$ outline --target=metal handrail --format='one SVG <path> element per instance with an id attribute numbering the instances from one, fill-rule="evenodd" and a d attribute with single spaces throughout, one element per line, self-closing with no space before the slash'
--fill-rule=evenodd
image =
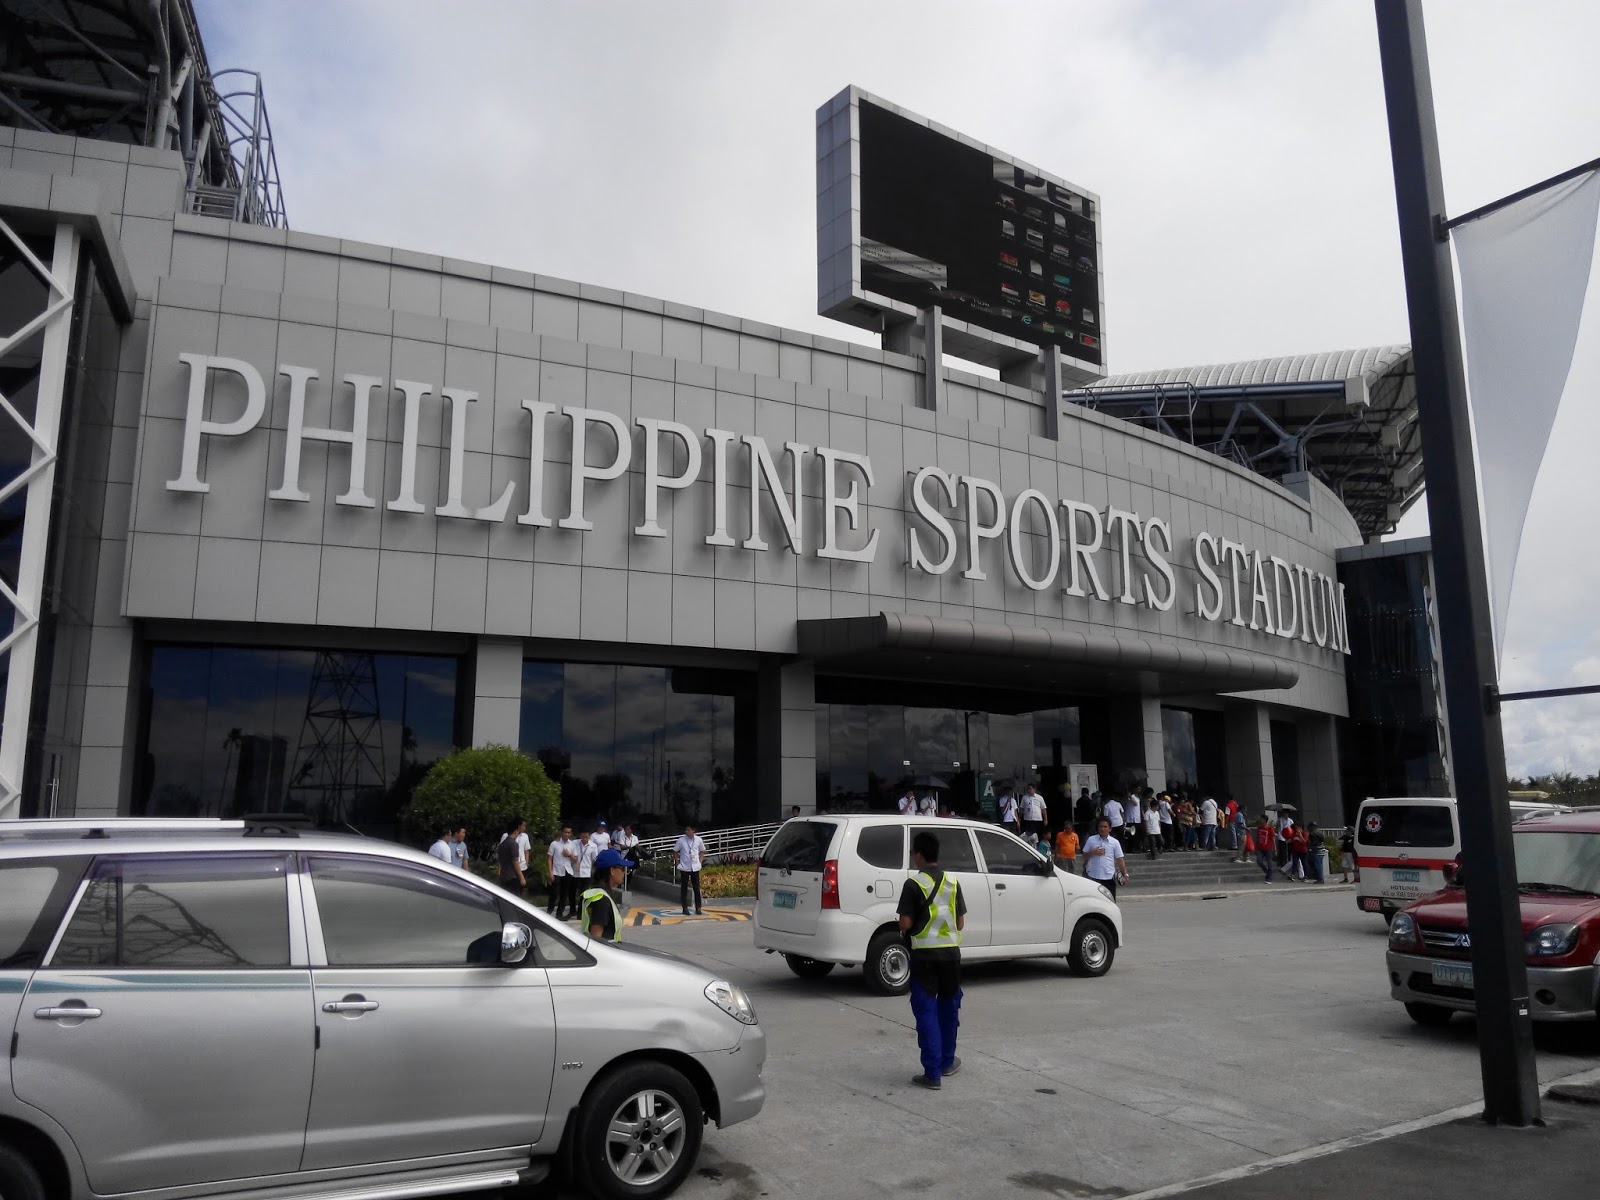
<path id="1" fill-rule="evenodd" d="M 736 827 L 699 833 L 706 846 L 705 863 L 747 861 L 755 859 L 780 827 L 780 822 Z M 677 840 L 677 834 L 664 837 L 641 840 L 636 848 L 638 859 L 643 862 L 669 857 Z"/>

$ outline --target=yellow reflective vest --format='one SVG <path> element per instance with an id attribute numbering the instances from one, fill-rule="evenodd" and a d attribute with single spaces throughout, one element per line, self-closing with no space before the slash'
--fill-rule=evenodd
<path id="1" fill-rule="evenodd" d="M 611 908 L 613 919 L 613 929 L 610 941 L 621 942 L 622 916 L 613 898 L 606 890 L 599 888 L 592 888 L 581 894 L 580 926 L 586 936 L 594 924 L 604 922 L 595 920 L 591 915 L 592 909 L 602 901 Z"/>
<path id="2" fill-rule="evenodd" d="M 911 931 L 911 950 L 923 950 L 960 947 L 963 934 L 957 925 L 956 903 L 957 899 L 957 882 L 946 872 L 937 887 L 931 876 L 924 872 L 916 872 L 911 877 L 928 903 L 928 919 L 920 930 Z"/>

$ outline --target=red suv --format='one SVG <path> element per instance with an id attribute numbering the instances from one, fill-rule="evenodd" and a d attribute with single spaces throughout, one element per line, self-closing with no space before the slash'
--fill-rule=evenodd
<path id="1" fill-rule="evenodd" d="M 1600 812 L 1566 812 L 1528 818 L 1514 827 L 1513 835 L 1528 971 L 1531 1017 L 1542 1022 L 1595 1019 L 1600 998 Z M 1415 901 L 1395 915 L 1390 928 L 1387 961 L 1392 997 L 1403 1002 L 1409 1015 L 1423 1026 L 1447 1023 L 1454 1011 L 1472 1012 L 1475 1008 L 1466 901 L 1460 873 L 1456 871 L 1445 888 Z"/>

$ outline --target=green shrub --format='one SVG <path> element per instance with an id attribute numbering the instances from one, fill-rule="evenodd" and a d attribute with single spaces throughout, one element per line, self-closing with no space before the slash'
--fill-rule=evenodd
<path id="1" fill-rule="evenodd" d="M 548 778 L 542 764 L 510 746 L 490 745 L 457 750 L 436 762 L 417 785 L 401 819 L 407 834 L 419 843 L 432 840 L 434 828 L 465 826 L 468 832 L 468 848 L 474 860 L 491 855 L 511 816 L 523 816 L 536 849 L 559 829 L 560 786 Z M 534 853 L 530 860 L 543 860 L 543 853 Z"/>

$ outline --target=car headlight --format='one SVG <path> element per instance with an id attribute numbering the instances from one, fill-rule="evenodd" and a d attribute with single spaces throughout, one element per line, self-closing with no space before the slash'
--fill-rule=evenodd
<path id="1" fill-rule="evenodd" d="M 1411 915 L 1401 911 L 1394 916 L 1389 929 L 1389 944 L 1392 949 L 1415 949 L 1418 943 L 1416 923 Z"/>
<path id="2" fill-rule="evenodd" d="M 1576 924 L 1564 923 L 1542 925 L 1531 932 L 1525 942 L 1526 954 L 1531 957 L 1548 957 L 1565 955 L 1573 951 L 1578 938 L 1579 928 Z"/>
<path id="3" fill-rule="evenodd" d="M 747 994 L 738 986 L 725 980 L 714 980 L 706 986 L 704 993 L 707 999 L 731 1017 L 744 1024 L 753 1026 L 757 1024 L 757 1018 L 752 1004 Z"/>
<path id="4" fill-rule="evenodd" d="M 1115 902 L 1114 894 L 1102 884 L 1095 884 L 1099 892 L 1106 900 Z"/>

